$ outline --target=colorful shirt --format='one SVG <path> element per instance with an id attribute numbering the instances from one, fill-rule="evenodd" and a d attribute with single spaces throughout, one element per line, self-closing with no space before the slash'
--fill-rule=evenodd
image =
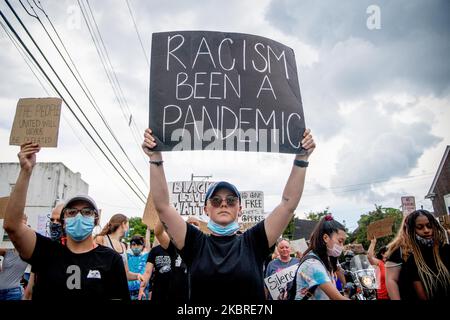
<path id="1" fill-rule="evenodd" d="M 297 275 L 296 293 L 295 300 L 301 300 L 306 294 L 308 289 L 315 285 L 319 285 L 329 282 L 334 283 L 333 277 L 330 274 L 325 268 L 323 264 L 315 254 L 311 252 L 308 254 L 315 255 L 318 259 L 309 259 L 304 261 L 300 266 Z M 329 300 L 329 298 L 321 288 L 317 287 L 315 291 L 313 296 L 308 299 L 310 300 Z"/>
<path id="2" fill-rule="evenodd" d="M 135 273 L 144 274 L 149 253 L 147 252 L 148 253 L 144 253 L 137 256 L 133 254 L 127 253 L 129 271 Z M 128 281 L 128 285 L 130 292 L 135 291 L 140 289 L 140 281 L 138 280 L 134 280 L 132 281 Z"/>

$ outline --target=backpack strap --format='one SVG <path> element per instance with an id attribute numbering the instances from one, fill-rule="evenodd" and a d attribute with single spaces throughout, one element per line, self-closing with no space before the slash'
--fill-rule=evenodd
<path id="1" fill-rule="evenodd" d="M 302 258 L 297 269 L 294 279 L 294 283 L 293 287 L 296 287 L 296 283 L 297 275 L 299 269 L 301 265 L 301 264 L 310 259 L 314 259 L 320 261 L 324 267 L 326 267 L 325 266 L 321 260 L 317 257 L 315 255 L 309 254 L 308 255 Z M 305 296 L 300 300 L 307 300 L 311 298 L 319 285 L 315 285 L 307 289 Z"/>

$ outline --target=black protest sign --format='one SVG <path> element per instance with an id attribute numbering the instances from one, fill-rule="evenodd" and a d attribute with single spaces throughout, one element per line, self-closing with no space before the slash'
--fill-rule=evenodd
<path id="1" fill-rule="evenodd" d="M 300 153 L 300 139 L 305 129 L 305 124 L 294 53 L 292 49 L 278 42 L 262 37 L 245 34 L 201 31 L 182 31 L 176 32 L 153 33 L 152 41 L 150 91 L 149 126 L 152 130 L 157 141 L 157 150 L 165 151 L 188 150 L 229 150 L 292 153 Z"/>

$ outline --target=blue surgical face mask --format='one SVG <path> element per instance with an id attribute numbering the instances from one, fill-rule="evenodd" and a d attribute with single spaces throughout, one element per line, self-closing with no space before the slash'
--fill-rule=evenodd
<path id="1" fill-rule="evenodd" d="M 134 255 L 137 256 L 141 254 L 142 250 L 141 248 L 133 248 L 131 249 Z"/>
<path id="2" fill-rule="evenodd" d="M 50 236 L 53 241 L 58 241 L 61 239 L 63 231 L 62 229 L 62 225 L 58 223 L 56 223 L 50 222 L 49 228 L 50 230 Z"/>
<path id="3" fill-rule="evenodd" d="M 239 225 L 237 221 L 234 221 L 226 226 L 225 227 L 216 223 L 210 219 L 207 225 L 208 229 L 209 229 L 215 234 L 222 236 L 227 236 L 231 235 L 235 233 L 239 230 Z"/>
<path id="4" fill-rule="evenodd" d="M 91 235 L 93 230 L 95 226 L 95 221 L 94 217 L 84 217 L 79 213 L 74 217 L 65 219 L 66 223 L 65 229 L 68 236 L 76 242 L 80 242 L 86 239 L 90 235 Z"/>

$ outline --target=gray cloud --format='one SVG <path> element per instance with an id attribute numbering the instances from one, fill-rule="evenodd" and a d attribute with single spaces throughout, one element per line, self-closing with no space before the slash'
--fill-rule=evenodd
<path id="1" fill-rule="evenodd" d="M 321 75 L 322 85 L 333 92 L 339 99 L 354 99 L 386 89 L 397 90 L 411 90 L 427 94 L 442 95 L 448 93 L 450 82 L 450 67 L 447 56 L 450 49 L 450 38 L 447 33 L 450 28 L 450 1 L 406 1 L 376 1 L 381 11 L 381 30 L 369 30 L 366 26 L 367 13 L 366 8 L 374 1 L 345 1 L 338 4 L 334 1 L 303 1 L 285 0 L 283 1 L 273 1 L 267 11 L 267 18 L 274 26 L 287 33 L 296 35 L 299 39 L 320 48 L 320 63 L 311 70 Z"/>
<path id="2" fill-rule="evenodd" d="M 336 167 L 336 173 L 331 180 L 332 186 L 354 185 L 366 182 L 383 180 L 406 175 L 417 166 L 418 160 L 426 150 L 441 142 L 442 138 L 431 134 L 431 123 L 421 121 L 408 123 L 393 120 L 392 114 L 382 114 L 377 110 L 375 102 L 371 102 L 355 109 L 348 118 L 343 134 L 349 142 L 340 150 L 337 156 L 339 160 Z M 348 197 L 362 197 L 368 200 L 388 198 L 394 194 L 382 196 L 376 192 L 366 188 L 347 193 Z"/>

